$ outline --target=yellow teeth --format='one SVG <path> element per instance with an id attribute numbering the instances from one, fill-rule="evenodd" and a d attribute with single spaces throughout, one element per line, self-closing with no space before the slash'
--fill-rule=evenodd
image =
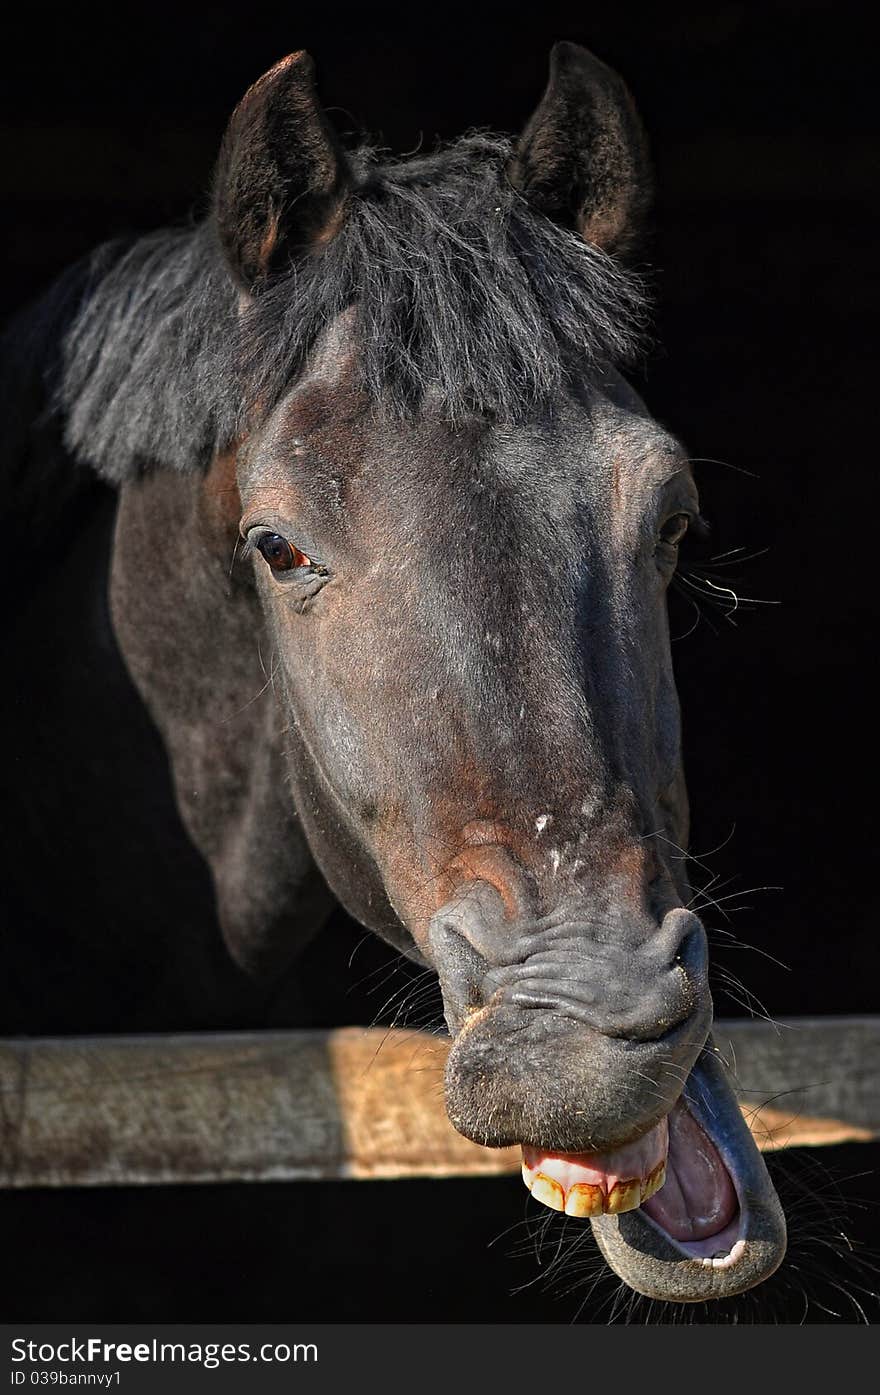
<path id="1" fill-rule="evenodd" d="M 607 1213 L 617 1214 L 635 1209 L 641 1204 L 641 1182 L 637 1179 L 629 1182 L 617 1183 L 608 1194 L 605 1208 Z"/>
<path id="2" fill-rule="evenodd" d="M 539 1172 L 534 1179 L 531 1188 L 532 1196 L 550 1208 L 557 1211 L 563 1211 L 565 1206 L 565 1194 L 561 1185 L 554 1180 Z"/>
<path id="3" fill-rule="evenodd" d="M 663 1187 L 666 1180 L 666 1164 L 664 1160 L 657 1166 L 641 1184 L 641 1201 L 643 1202 L 647 1200 Z"/>
<path id="4" fill-rule="evenodd" d="M 635 1209 L 661 1188 L 666 1181 L 666 1164 L 662 1162 L 645 1178 L 616 1183 L 609 1194 L 600 1186 L 583 1183 L 574 1183 L 566 1193 L 560 1183 L 541 1172 L 532 1175 L 523 1164 L 522 1171 L 523 1180 L 534 1198 L 551 1209 L 579 1218 L 587 1218 L 604 1214 L 618 1214 Z"/>
<path id="5" fill-rule="evenodd" d="M 584 1218 L 602 1214 L 604 1209 L 604 1194 L 600 1186 L 581 1183 L 576 1183 L 569 1189 L 565 1202 L 565 1213 L 569 1215 Z"/>

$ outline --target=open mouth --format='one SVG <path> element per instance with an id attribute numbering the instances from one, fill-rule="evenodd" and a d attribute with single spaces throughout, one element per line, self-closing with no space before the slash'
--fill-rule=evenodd
<path id="1" fill-rule="evenodd" d="M 669 1129 L 666 1118 L 635 1142 L 606 1153 L 550 1153 L 524 1145 L 522 1169 L 523 1180 L 535 1199 L 552 1209 L 583 1218 L 607 1214 L 619 1214 L 644 1204 L 663 1187 L 667 1178 Z"/>
<path id="2" fill-rule="evenodd" d="M 684 1092 L 665 1119 L 636 1141 L 604 1154 L 555 1154 L 528 1147 L 523 1148 L 523 1177 L 533 1196 L 553 1209 L 592 1219 L 594 1234 L 609 1264 L 630 1286 L 647 1295 L 682 1302 L 729 1296 L 752 1287 L 773 1272 L 785 1254 L 785 1221 L 765 1167 L 714 1052 L 709 1047 L 694 1067 Z"/>
<path id="3" fill-rule="evenodd" d="M 736 1242 L 740 1209 L 735 1185 L 717 1149 L 685 1105 L 679 1100 L 665 1119 L 636 1141 L 608 1153 L 550 1154 L 523 1147 L 523 1178 L 534 1198 L 551 1208 L 579 1218 L 621 1213 L 641 1207 L 657 1228 L 689 1255 L 720 1262 L 729 1257 L 730 1246 Z"/>

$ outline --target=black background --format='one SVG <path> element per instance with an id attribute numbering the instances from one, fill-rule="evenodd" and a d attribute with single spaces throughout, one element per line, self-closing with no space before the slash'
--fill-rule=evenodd
<path id="1" fill-rule="evenodd" d="M 161 2 L 137 8 L 22 10 L 6 21 L 0 160 L 5 188 L 3 314 L 26 302 L 77 256 L 113 234 L 181 220 L 203 207 L 216 148 L 229 112 L 248 84 L 284 53 L 306 46 L 317 60 L 321 93 L 341 131 L 369 130 L 398 152 L 481 125 L 514 131 L 523 125 L 545 84 L 547 49 L 557 37 L 584 41 L 629 80 L 649 133 L 659 183 L 645 259 L 657 294 L 656 343 L 636 381 L 653 411 L 703 462 L 696 472 L 720 552 L 737 546 L 762 555 L 728 573 L 740 594 L 780 603 L 739 609 L 732 624 L 717 610 L 673 599 L 673 628 L 694 822 L 693 848 L 712 870 L 695 872 L 723 902 L 707 911 L 717 965 L 737 973 L 773 1016 L 877 1011 L 878 948 L 871 757 L 874 745 L 876 361 L 877 95 L 869 6 L 811 3 L 538 6 L 535 12 L 368 7 L 350 14 L 333 5 L 172 6 Z M 508 1291 L 539 1273 L 534 1256 L 510 1258 L 523 1233 L 486 1245 L 524 1213 L 517 1181 L 3 1196 L 0 1212 L 13 1246 L 31 1256 L 17 1277 L 10 1315 L 43 1320 L 165 1318 L 569 1321 L 581 1299 L 548 1295 L 538 1283 L 517 1298 Z M 369 1022 L 388 995 L 375 987 L 391 957 L 340 917 L 305 957 L 297 1022 Z M 851 1235 L 877 1244 L 877 1213 L 854 1199 L 876 1195 L 876 1148 L 827 1150 L 820 1162 L 841 1180 Z M 801 1301 L 782 1289 L 739 1306 L 741 1316 L 798 1320 Z M 803 1173 L 838 1214 L 831 1180 L 794 1156 L 788 1166 Z M 821 1292 L 819 1244 L 800 1277 L 811 1292 Z M 718 980 L 717 1010 L 733 1016 L 745 1005 Z M 729 946 L 727 931 L 774 957 Z M 581 1317 L 606 1319 L 595 1303 Z"/>

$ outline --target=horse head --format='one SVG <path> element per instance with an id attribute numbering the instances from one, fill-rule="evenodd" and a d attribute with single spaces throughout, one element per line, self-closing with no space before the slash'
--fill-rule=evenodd
<path id="1" fill-rule="evenodd" d="M 545 94 L 517 143 L 475 134 L 435 153 L 387 162 L 368 149 L 344 151 L 320 107 L 307 54 L 285 58 L 248 92 L 231 119 L 218 164 L 211 218 L 177 253 L 177 300 L 166 268 L 166 348 L 187 378 L 186 411 L 206 400 L 202 477 L 187 454 L 194 503 L 184 590 L 163 592 L 165 621 L 197 594 L 178 651 L 199 654 L 200 693 L 190 725 L 166 721 L 183 810 L 213 869 L 226 939 L 243 963 L 260 959 L 262 932 L 283 936 L 308 863 L 353 917 L 438 974 L 451 1038 L 445 1097 L 454 1127 L 484 1146 L 522 1145 L 524 1178 L 538 1201 L 591 1221 L 607 1261 L 634 1290 L 683 1302 L 747 1290 L 775 1269 L 785 1249 L 785 1222 L 765 1168 L 713 1051 L 706 939 L 685 877 L 688 817 L 665 597 L 682 544 L 702 520 L 688 456 L 620 376 L 644 319 L 639 287 L 621 260 L 637 236 L 649 186 L 643 132 L 623 82 L 579 46 L 558 44 Z M 259 685 L 257 637 L 283 733 L 271 747 L 262 737 L 224 763 L 221 793 L 192 792 L 193 728 L 238 669 Z M 126 558 L 151 556 L 123 510 L 115 561 L 118 627 L 134 649 L 154 620 Z M 95 426 L 96 387 L 71 369 L 67 384 L 73 432 L 109 461 L 132 422 Z M 237 534 L 237 629 L 219 653 L 228 543 Z M 181 419 L 162 414 L 150 431 L 154 451 L 173 465 Z M 70 362 L 81 363 L 102 291 L 71 338 Z M 171 314 L 199 272 L 202 288 L 188 317 Z M 180 554 L 180 518 L 170 506 L 163 534 Z M 217 830 L 232 804 L 240 811 L 235 840 Z M 91 383 L 111 370 L 92 355 Z M 295 846 L 297 875 L 278 873 Z"/>

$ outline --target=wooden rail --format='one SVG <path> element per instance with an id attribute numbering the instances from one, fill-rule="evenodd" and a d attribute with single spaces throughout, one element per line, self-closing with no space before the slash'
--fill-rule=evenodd
<path id="1" fill-rule="evenodd" d="M 457 1135 L 445 1117 L 442 1085 L 447 1041 L 410 1030 L 344 1028 L 326 1032 L 278 1032 L 121 1038 L 18 1039 L 0 1042 L 0 1185 L 12 1187 L 484 1175 L 519 1171 L 519 1149 L 486 1150 Z M 863 1018 L 796 1019 L 775 1027 L 761 1021 L 721 1021 L 714 1028 L 715 1042 L 733 1070 L 741 1107 L 762 1150 L 880 1138 L 880 1016 Z"/>

